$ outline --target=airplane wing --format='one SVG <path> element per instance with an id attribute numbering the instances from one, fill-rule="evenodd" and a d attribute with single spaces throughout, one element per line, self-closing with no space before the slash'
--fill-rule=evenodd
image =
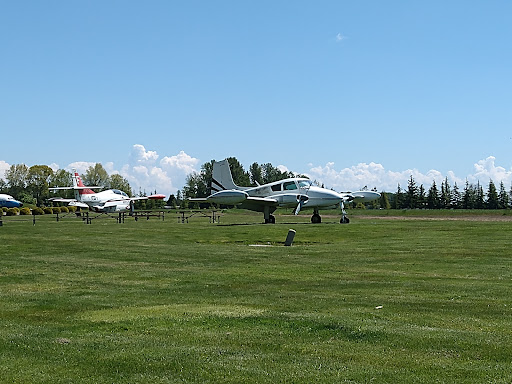
<path id="1" fill-rule="evenodd" d="M 244 204 L 245 203 L 260 205 L 264 206 L 265 205 L 277 206 L 279 202 L 275 199 L 266 197 L 253 197 L 249 196 L 246 192 L 239 190 L 222 190 L 211 195 L 205 198 L 190 198 L 186 200 L 197 202 L 205 202 L 221 204 L 232 205 Z"/>
<path id="2" fill-rule="evenodd" d="M 156 194 L 152 195 L 143 197 L 134 197 L 130 198 L 130 200 L 135 201 L 139 200 L 158 199 L 165 199 L 165 195 L 161 194 Z"/>
<path id="3" fill-rule="evenodd" d="M 48 201 L 62 202 L 69 203 L 78 201 L 75 199 L 57 198 L 51 198 L 47 200 L 50 200 Z"/>
<path id="4" fill-rule="evenodd" d="M 50 192 L 51 191 L 60 190 L 73 190 L 92 189 L 100 189 L 104 187 L 96 186 L 82 186 L 84 187 L 76 186 L 77 187 L 71 186 L 73 187 L 49 187 Z"/>

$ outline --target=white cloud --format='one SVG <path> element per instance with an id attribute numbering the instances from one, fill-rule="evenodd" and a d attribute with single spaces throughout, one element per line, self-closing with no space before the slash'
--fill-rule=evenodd
<path id="1" fill-rule="evenodd" d="M 70 172 L 74 169 L 80 174 L 84 174 L 88 168 L 92 166 L 93 167 L 95 166 L 96 162 L 92 162 L 78 161 L 79 162 L 74 162 L 65 167 L 65 171 L 66 170 Z"/>
<path id="2" fill-rule="evenodd" d="M 0 178 L 2 178 L 2 180 L 5 176 L 5 171 L 6 171 L 10 168 L 10 164 L 2 160 L 0 160 Z"/>
<path id="3" fill-rule="evenodd" d="M 155 191 L 167 195 L 174 194 L 185 185 L 186 176 L 191 173 L 197 171 L 196 167 L 200 161 L 181 150 L 177 155 L 165 156 L 158 162 L 159 156 L 156 151 L 147 150 L 142 144 L 136 144 L 133 147 L 129 157 L 129 162 L 121 167 L 119 171 L 113 169 L 109 174 L 117 172 L 128 180 L 133 189 L 134 193 L 145 192 L 149 194 Z"/>
<path id="4" fill-rule="evenodd" d="M 155 164 L 159 156 L 155 151 L 146 151 L 145 147 L 139 144 L 135 144 L 132 149 L 129 159 L 129 163 L 133 165 L 137 164 L 140 165 L 151 165 Z"/>
<path id="5" fill-rule="evenodd" d="M 59 165 L 55 163 L 50 164 L 48 166 L 55 172 L 60 169 Z"/>
<path id="6" fill-rule="evenodd" d="M 481 160 L 474 164 L 475 171 L 473 175 L 468 176 L 468 181 L 475 184 L 478 180 L 482 185 L 486 185 L 491 179 L 496 185 L 503 181 L 505 186 L 509 186 L 512 180 L 512 170 L 507 170 L 503 167 L 494 165 L 496 160 L 494 156 L 490 156 L 485 159 Z"/>
<path id="7" fill-rule="evenodd" d="M 177 170 L 180 172 L 184 172 L 186 175 L 195 171 L 198 164 L 199 160 L 188 155 L 184 151 L 180 151 L 178 155 L 168 157 L 168 156 L 164 157 L 160 162 L 161 167 L 168 170 L 173 171 Z"/>
<path id="8" fill-rule="evenodd" d="M 336 36 L 336 41 L 339 42 L 343 41 L 344 40 L 348 38 L 340 33 L 339 32 Z"/>
<path id="9" fill-rule="evenodd" d="M 383 165 L 376 163 L 363 163 L 336 171 L 334 162 L 330 162 L 323 166 L 310 166 L 308 176 L 329 188 L 341 191 L 351 191 L 358 190 L 366 186 L 370 189 L 375 187 L 380 191 L 396 192 L 399 183 L 402 189 L 406 189 L 411 175 L 417 185 L 423 185 L 425 189 L 429 189 L 434 180 L 438 186 L 447 178 L 452 187 L 456 182 L 460 189 L 464 187 L 466 180 L 474 184 L 478 181 L 485 186 L 490 179 L 496 184 L 503 182 L 508 190 L 512 182 L 512 170 L 507 170 L 500 166 L 496 166 L 494 156 L 478 161 L 474 166 L 475 172 L 465 177 L 457 177 L 453 171 L 448 171 L 445 176 L 439 171 L 432 169 L 425 173 L 415 169 L 409 169 L 400 171 L 386 170 Z"/>

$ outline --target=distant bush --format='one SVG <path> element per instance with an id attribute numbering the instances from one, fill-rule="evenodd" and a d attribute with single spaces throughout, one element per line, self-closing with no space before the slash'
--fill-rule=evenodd
<path id="1" fill-rule="evenodd" d="M 42 208 L 37 207 L 33 209 L 32 212 L 33 215 L 43 215 L 45 213 Z"/>
<path id="2" fill-rule="evenodd" d="M 69 206 L 67 207 L 69 212 L 75 213 L 77 209 L 77 207 L 75 206 Z"/>
<path id="3" fill-rule="evenodd" d="M 44 210 L 44 214 L 52 214 L 53 212 L 52 208 L 50 207 L 45 207 Z"/>
<path id="4" fill-rule="evenodd" d="M 3 207 L 1 208 L 3 212 L 7 212 L 7 209 L 9 208 Z"/>
<path id="5" fill-rule="evenodd" d="M 31 213 L 31 212 L 30 208 L 26 207 L 20 209 L 20 215 L 30 215 Z"/>
<path id="6" fill-rule="evenodd" d="M 17 208 L 8 208 L 7 211 L 7 216 L 14 216 L 19 214 L 19 209 Z"/>
<path id="7" fill-rule="evenodd" d="M 59 207 L 52 207 L 52 212 L 55 214 L 57 214 L 61 212 L 61 208 Z"/>
<path id="8" fill-rule="evenodd" d="M 68 213 L 69 211 L 68 207 L 60 207 L 60 213 Z"/>
<path id="9" fill-rule="evenodd" d="M 37 200 L 36 198 L 35 198 L 30 194 L 24 191 L 20 193 L 17 196 L 20 201 L 27 204 L 32 204 L 32 205 L 36 204 Z"/>

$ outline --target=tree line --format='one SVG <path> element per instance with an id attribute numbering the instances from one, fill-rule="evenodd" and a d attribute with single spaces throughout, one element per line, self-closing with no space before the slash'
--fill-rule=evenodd
<path id="1" fill-rule="evenodd" d="M 467 182 L 462 190 L 455 182 L 452 187 L 446 177 L 439 188 L 434 180 L 428 191 L 423 185 L 418 185 L 411 174 L 406 190 L 399 184 L 395 193 L 381 192 L 381 199 L 366 205 L 372 208 L 393 209 L 512 209 L 512 187 L 508 191 L 502 181 L 498 189 L 491 179 L 485 190 L 479 181 L 475 184 Z M 62 186 L 72 186 L 72 174 L 64 169 L 54 170 L 46 165 L 36 165 L 28 167 L 24 164 L 14 164 L 5 173 L 5 179 L 0 178 L 0 193 L 6 193 L 25 203 L 44 206 L 50 197 L 58 196 L 72 199 L 74 195 L 73 190 L 64 190 L 50 193 L 48 188 Z M 292 172 L 283 171 L 269 163 L 260 164 L 253 162 L 247 171 L 235 157 L 229 157 L 228 161 L 235 184 L 242 186 L 255 186 L 294 177 L 305 177 Z M 187 198 L 206 197 L 211 194 L 212 174 L 214 159 L 200 166 L 200 171 L 189 174 L 183 188 L 170 196 L 166 204 L 172 206 L 188 207 Z M 118 174 L 109 175 L 100 162 L 88 168 L 81 177 L 85 185 L 101 186 L 105 189 L 119 189 L 131 196 L 135 195 L 127 179 Z M 156 204 L 160 205 L 160 201 L 141 201 L 135 203 L 138 209 L 152 208 Z M 145 191 L 138 190 L 138 196 L 146 196 Z"/>
<path id="2" fill-rule="evenodd" d="M 419 186 L 411 175 L 406 189 L 402 189 L 399 183 L 396 193 L 390 196 L 390 207 L 396 209 L 508 209 L 512 208 L 512 187 L 508 192 L 503 182 L 500 182 L 499 189 L 491 179 L 484 193 L 484 187 L 478 181 L 475 185 L 466 180 L 464 188 L 460 189 L 456 182 L 452 187 L 446 177 L 439 188 L 434 180 L 431 186 L 427 191 L 422 184 Z"/>

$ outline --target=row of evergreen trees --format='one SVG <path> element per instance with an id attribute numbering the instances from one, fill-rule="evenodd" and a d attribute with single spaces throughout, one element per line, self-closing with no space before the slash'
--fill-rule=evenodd
<path id="1" fill-rule="evenodd" d="M 390 196 L 390 207 L 396 209 L 507 209 L 512 208 L 512 187 L 508 192 L 503 182 L 501 182 L 498 190 L 492 180 L 489 181 L 486 193 L 479 181 L 476 185 L 466 181 L 464 188 L 461 190 L 455 182 L 452 188 L 447 178 L 441 183 L 440 190 L 434 180 L 428 191 L 422 185 L 418 185 L 412 176 L 411 176 L 408 182 L 407 190 L 403 190 L 399 184 L 396 194 Z"/>

